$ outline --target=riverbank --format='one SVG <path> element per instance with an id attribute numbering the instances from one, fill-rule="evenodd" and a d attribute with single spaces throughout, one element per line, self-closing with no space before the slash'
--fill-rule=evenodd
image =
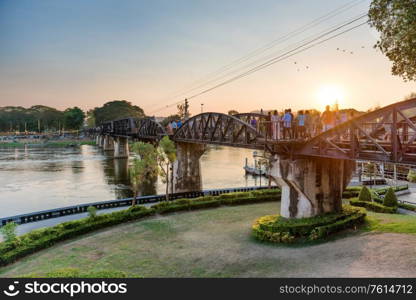
<path id="1" fill-rule="evenodd" d="M 257 242 L 252 238 L 251 225 L 257 217 L 273 213 L 279 213 L 279 204 L 272 202 L 245 206 L 235 206 L 189 212 L 184 212 L 163 216 L 156 216 L 145 220 L 119 225 L 64 242 L 20 260 L 14 264 L 0 269 L 0 277 L 16 277 L 27 274 L 43 275 L 49 272 L 65 268 L 75 268 L 83 272 L 98 272 L 104 270 L 120 271 L 146 277 L 415 277 L 415 269 L 408 267 L 416 265 L 416 258 L 413 254 L 416 246 L 416 229 L 414 225 L 414 217 L 408 216 L 378 214 L 369 212 L 371 223 L 366 227 L 356 231 L 349 230 L 341 236 L 324 243 L 309 244 L 305 246 L 280 246 Z M 395 223 L 407 227 L 404 235 L 398 225 L 392 230 L 387 223 Z"/>

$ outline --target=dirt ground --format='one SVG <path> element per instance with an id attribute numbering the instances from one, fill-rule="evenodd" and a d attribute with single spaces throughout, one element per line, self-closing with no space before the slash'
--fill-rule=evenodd
<path id="1" fill-rule="evenodd" d="M 251 225 L 258 216 L 278 213 L 278 202 L 234 207 L 225 207 L 194 212 L 180 213 L 163 217 L 157 217 L 115 227 L 60 244 L 35 254 L 5 268 L 0 269 L 0 276 L 7 277 L 32 273 L 40 274 L 61 268 L 73 267 L 83 270 L 121 270 L 129 274 L 147 277 L 416 277 L 416 234 L 380 233 L 359 231 L 345 233 L 336 238 L 324 243 L 295 246 L 279 246 L 259 243 L 251 237 Z"/>

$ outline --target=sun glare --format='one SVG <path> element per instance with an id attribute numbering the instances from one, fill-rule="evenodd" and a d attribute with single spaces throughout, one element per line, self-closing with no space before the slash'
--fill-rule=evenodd
<path id="1" fill-rule="evenodd" d="M 320 108 L 324 109 L 326 105 L 330 105 L 332 108 L 336 104 L 341 105 L 343 104 L 345 99 L 344 92 L 341 87 L 334 85 L 325 85 L 320 88 L 317 93 L 317 98 Z"/>

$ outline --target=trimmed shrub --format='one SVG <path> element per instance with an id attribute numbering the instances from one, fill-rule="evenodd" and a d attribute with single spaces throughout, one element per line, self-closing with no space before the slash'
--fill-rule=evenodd
<path id="1" fill-rule="evenodd" d="M 393 189 L 391 188 L 389 188 L 384 198 L 383 205 L 389 207 L 397 207 L 398 205 L 398 203 L 397 198 Z"/>
<path id="2" fill-rule="evenodd" d="M 361 189 L 358 197 L 360 201 L 364 201 L 371 202 L 372 200 L 371 194 L 369 189 L 365 186 L 364 185 Z"/>
<path id="3" fill-rule="evenodd" d="M 355 198 L 349 200 L 351 206 L 363 207 L 371 211 L 377 212 L 380 213 L 394 213 L 396 212 L 396 208 L 394 207 L 388 207 L 378 203 L 374 202 L 362 201 Z"/>
<path id="4" fill-rule="evenodd" d="M 343 205 L 343 212 L 327 214 L 310 218 L 294 219 L 287 219 L 277 215 L 265 216 L 258 219 L 252 227 L 254 236 L 261 241 L 265 241 L 277 243 L 291 243 L 300 240 L 315 240 L 323 238 L 335 232 L 348 228 L 353 227 L 363 222 L 366 215 L 365 209 L 352 207 L 348 205 Z"/>

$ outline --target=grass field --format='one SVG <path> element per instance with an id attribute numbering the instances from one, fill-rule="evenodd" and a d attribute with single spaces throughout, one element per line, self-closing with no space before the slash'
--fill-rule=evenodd
<path id="1" fill-rule="evenodd" d="M 33 273 L 40 275 L 62 268 L 76 268 L 82 271 L 96 271 L 109 270 L 122 271 L 132 275 L 148 277 L 333 277 L 416 277 L 416 235 L 397 232 L 416 233 L 416 218 L 411 216 L 390 215 L 369 213 L 370 221 L 362 230 L 343 233 L 327 242 L 293 246 L 283 246 L 259 243 L 251 237 L 251 226 L 254 220 L 260 216 L 279 212 L 280 203 L 261 204 L 226 207 L 174 214 L 161 217 L 155 217 L 114 227 L 65 242 L 25 258 L 12 265 L 0 269 L 0 277 L 10 277 Z"/>

